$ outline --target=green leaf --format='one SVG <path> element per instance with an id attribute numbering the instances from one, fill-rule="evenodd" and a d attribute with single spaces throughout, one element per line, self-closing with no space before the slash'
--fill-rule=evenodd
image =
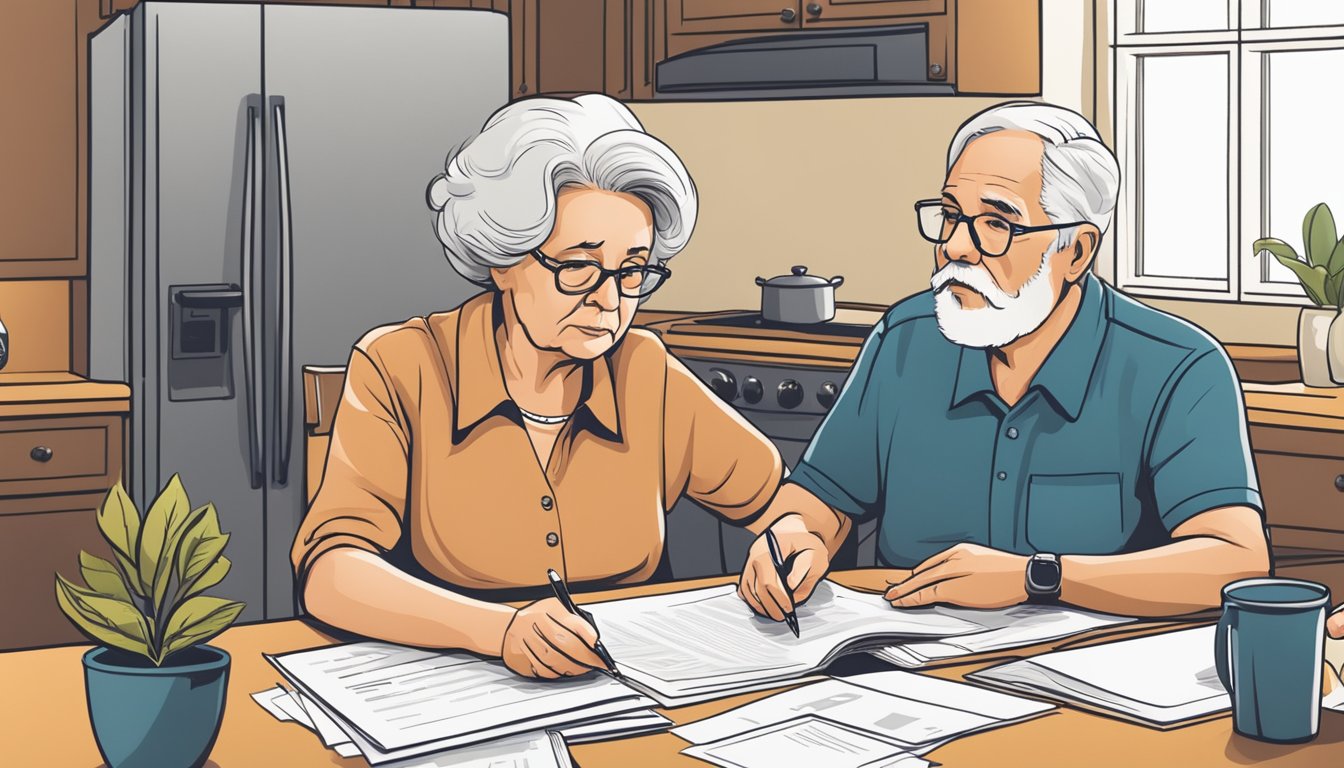
<path id="1" fill-rule="evenodd" d="M 208 503 L 192 513 L 195 522 L 184 532 L 178 551 L 175 567 L 179 584 L 185 584 L 206 570 L 221 551 L 228 538 L 220 533 L 217 513 L 213 505 Z"/>
<path id="2" fill-rule="evenodd" d="M 163 608 L 163 601 L 174 566 L 178 544 L 183 532 L 192 521 L 192 513 L 187 496 L 178 475 L 174 474 L 151 506 L 142 527 L 139 552 L 139 579 L 144 592 L 151 597 L 154 615 L 158 616 Z"/>
<path id="3" fill-rule="evenodd" d="M 121 573 L 113 564 L 103 559 L 81 551 L 80 556 L 80 565 L 82 574 L 86 583 L 93 591 L 127 603 L 133 604 L 126 582 Z"/>
<path id="4" fill-rule="evenodd" d="M 147 639 L 148 629 L 143 615 L 132 605 L 84 590 L 68 582 L 58 574 L 56 578 L 56 598 L 64 614 L 82 631 L 96 641 L 117 648 L 152 658 Z"/>
<path id="5" fill-rule="evenodd" d="M 1336 225 L 1329 207 L 1324 203 L 1319 203 L 1307 212 L 1303 222 L 1303 242 L 1308 264 L 1312 266 L 1326 266 L 1337 240 Z"/>
<path id="6" fill-rule="evenodd" d="M 177 651 L 206 641 L 228 628 L 244 608 L 244 603 L 214 597 L 198 596 L 185 601 L 178 606 L 169 620 L 165 634 L 163 658 Z"/>
<path id="7" fill-rule="evenodd" d="M 193 581 L 185 582 L 187 586 L 182 592 L 180 599 L 185 599 L 198 594 L 222 581 L 231 568 L 231 561 L 226 557 L 220 556 L 213 564 Z"/>
<path id="8" fill-rule="evenodd" d="M 110 489 L 97 513 L 97 522 L 104 537 L 112 547 L 116 554 L 133 564 L 140 536 L 141 521 L 139 512 L 119 481 Z M 132 567 L 131 573 L 136 573 Z"/>
<path id="9" fill-rule="evenodd" d="M 1337 307 L 1341 306 L 1341 289 L 1344 289 L 1344 270 L 1327 276 L 1325 284 L 1325 297 L 1329 305 Z"/>
<path id="10" fill-rule="evenodd" d="M 1289 244 L 1276 238 L 1263 238 L 1255 241 L 1252 247 L 1253 254 L 1257 255 L 1264 251 L 1268 251 L 1273 255 L 1294 260 L 1300 261 L 1298 255 L 1293 247 Z"/>
<path id="11" fill-rule="evenodd" d="M 1329 260 L 1327 264 L 1327 272 L 1332 276 L 1344 272 L 1344 238 L 1341 238 L 1335 245 L 1331 252 Z"/>
<path id="12" fill-rule="evenodd" d="M 1322 266 L 1311 267 L 1296 259 L 1286 257 L 1271 250 L 1276 259 L 1295 273 L 1310 298 L 1317 304 L 1322 306 L 1326 304 L 1325 291 L 1326 268 Z"/>

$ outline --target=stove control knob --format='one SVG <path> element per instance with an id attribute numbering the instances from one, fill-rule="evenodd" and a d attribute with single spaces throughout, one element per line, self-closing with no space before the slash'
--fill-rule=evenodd
<path id="1" fill-rule="evenodd" d="M 786 409 L 791 409 L 795 408 L 801 404 L 804 398 L 804 393 L 802 385 L 796 381 L 791 379 L 787 379 L 779 385 L 777 392 L 777 398 L 780 406 Z"/>
<path id="2" fill-rule="evenodd" d="M 817 402 L 825 409 L 828 410 L 835 404 L 838 394 L 838 388 L 833 382 L 827 381 L 822 384 L 816 395 Z"/>
<path id="3" fill-rule="evenodd" d="M 764 394 L 764 389 L 760 380 L 753 376 L 748 376 L 744 378 L 742 386 L 742 398 L 749 404 L 755 404 L 760 402 Z"/>
<path id="4" fill-rule="evenodd" d="M 737 396 L 737 383 L 735 378 L 730 372 L 717 368 L 710 368 L 709 388 L 726 402 L 732 402 Z"/>

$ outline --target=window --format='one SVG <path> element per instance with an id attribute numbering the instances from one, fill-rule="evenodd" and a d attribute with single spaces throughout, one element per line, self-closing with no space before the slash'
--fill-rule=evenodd
<path id="1" fill-rule="evenodd" d="M 1251 243 L 1262 236 L 1283 238 L 1302 253 L 1301 221 L 1312 204 L 1327 202 L 1344 230 L 1344 101 L 1337 94 L 1344 81 L 1344 0 L 1114 0 L 1112 54 L 1116 148 L 1122 171 L 1122 190 L 1116 218 L 1117 279 L 1122 288 L 1139 295 L 1296 304 L 1309 302 L 1291 272 L 1266 254 L 1252 254 Z"/>

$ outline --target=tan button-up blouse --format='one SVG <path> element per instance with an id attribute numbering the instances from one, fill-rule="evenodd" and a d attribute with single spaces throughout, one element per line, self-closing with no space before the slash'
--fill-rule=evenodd
<path id="1" fill-rule="evenodd" d="M 782 462 L 772 443 L 709 391 L 650 332 L 634 329 L 607 355 L 588 365 L 582 402 L 560 433 L 547 467 L 541 467 L 502 378 L 495 333 L 497 307 L 490 291 L 453 310 L 375 329 L 358 342 L 351 355 L 322 481 L 291 551 L 300 586 L 316 557 L 334 548 L 348 546 L 384 554 L 395 549 L 408 553 L 429 575 L 472 592 L 544 585 L 548 567 L 570 580 L 596 585 L 637 583 L 653 575 L 663 554 L 665 513 L 683 493 L 730 520 L 748 520 L 765 507 L 781 480 Z"/>

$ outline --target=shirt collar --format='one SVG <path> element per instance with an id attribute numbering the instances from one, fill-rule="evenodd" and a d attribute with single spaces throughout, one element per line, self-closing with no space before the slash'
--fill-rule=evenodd
<path id="1" fill-rule="evenodd" d="M 1040 389 L 1060 412 L 1073 421 L 1079 416 L 1105 336 L 1108 315 L 1104 284 L 1089 272 L 1078 285 L 1083 292 L 1076 316 L 1033 379 L 1030 389 Z M 950 407 L 955 408 L 982 393 L 996 396 L 989 370 L 988 354 L 981 349 L 961 347 L 959 360 Z"/>
<path id="2" fill-rule="evenodd" d="M 519 422 L 521 415 L 509 396 L 503 380 L 496 331 L 502 319 L 499 303 L 501 294 L 492 292 L 463 304 L 457 329 L 454 379 L 456 384 L 454 418 L 454 442 L 460 442 L 479 424 L 494 415 L 505 415 Z M 588 363 L 584 367 L 583 390 L 575 416 L 580 417 L 575 427 L 585 427 L 616 441 L 622 440 L 609 353 Z"/>

